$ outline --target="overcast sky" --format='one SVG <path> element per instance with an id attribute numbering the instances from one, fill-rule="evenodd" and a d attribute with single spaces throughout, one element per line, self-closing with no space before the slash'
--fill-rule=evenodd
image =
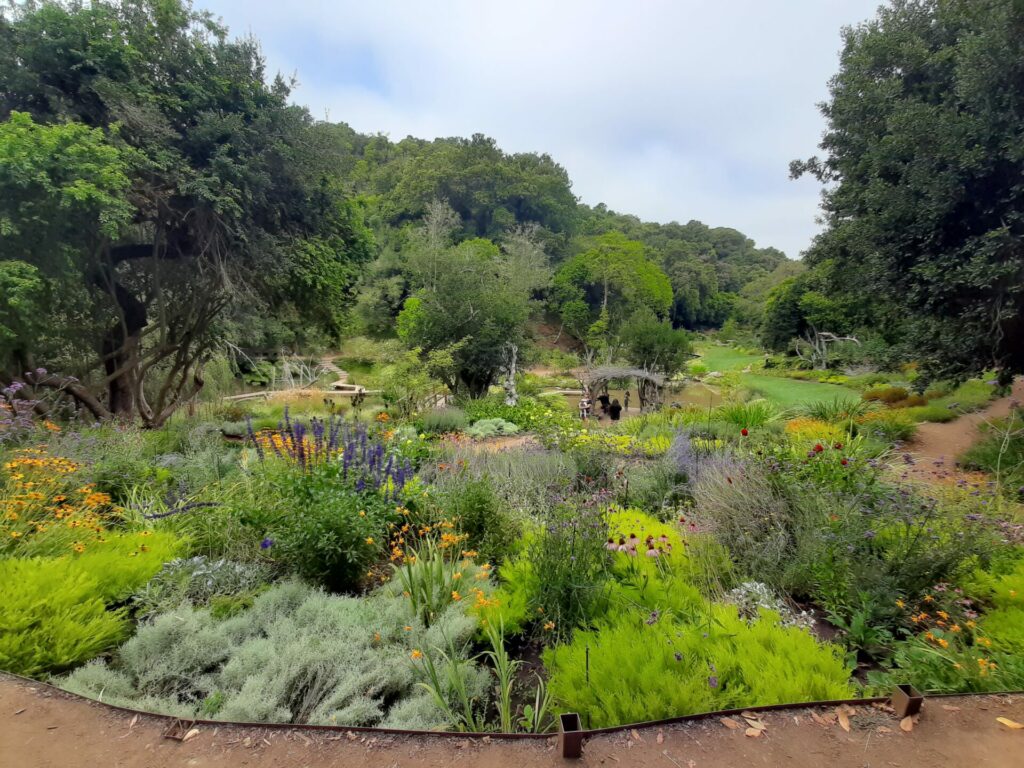
<path id="1" fill-rule="evenodd" d="M 734 226 L 764 246 L 776 246 L 796 259 L 817 230 L 818 185 L 812 179 L 788 180 L 788 161 L 814 154 L 824 123 L 815 105 L 827 96 L 827 81 L 837 68 L 841 26 L 871 18 L 879 0 L 619 0 L 522 0 L 518 2 L 419 0 L 405 2 L 330 0 L 195 0 L 196 5 L 221 16 L 234 35 L 251 33 L 261 41 L 270 73 L 295 74 L 300 85 L 293 96 L 317 117 L 346 122 L 360 132 L 388 134 L 391 138 L 490 135 L 507 151 L 545 151 L 567 169 L 580 200 L 661 222 L 698 219 L 712 226 Z"/>

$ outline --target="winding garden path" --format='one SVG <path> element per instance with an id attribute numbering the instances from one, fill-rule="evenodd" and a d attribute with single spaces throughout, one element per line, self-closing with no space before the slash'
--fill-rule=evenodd
<path id="1" fill-rule="evenodd" d="M 907 468 L 907 476 L 933 482 L 948 482 L 963 478 L 977 481 L 982 476 L 978 473 L 972 474 L 964 472 L 956 466 L 956 459 L 982 437 L 980 427 L 985 423 L 1009 415 L 1013 402 L 1024 403 L 1024 377 L 1014 381 L 1010 394 L 990 402 L 984 409 L 963 415 L 947 423 L 923 423 L 919 425 L 915 439 L 905 447 L 916 459 L 916 464 Z"/>
<path id="2" fill-rule="evenodd" d="M 552 739 L 532 741 L 472 740 L 459 737 L 405 737 L 326 731 L 273 730 L 256 726 L 200 726 L 194 737 L 184 743 L 162 737 L 168 721 L 151 716 L 133 716 L 36 684 L 0 675 L 0 765 L 16 768 L 66 768 L 70 766 L 102 766 L 106 768 L 326 768 L 330 766 L 389 768 L 505 768 L 533 768 L 571 764 L 559 755 Z M 646 766 L 670 768 L 733 768 L 737 766 L 786 766 L 790 768 L 830 768 L 984 766 L 988 768 L 1019 768 L 1024 748 L 1024 730 L 1012 730 L 996 720 L 1000 717 L 1024 723 L 1024 695 L 929 699 L 911 732 L 902 731 L 894 715 L 866 704 L 853 708 L 848 733 L 839 725 L 834 708 L 778 710 L 758 716 L 765 727 L 761 736 L 751 739 L 734 719 L 732 728 L 713 717 L 672 726 L 646 728 L 595 737 L 585 742 L 580 766 Z"/>

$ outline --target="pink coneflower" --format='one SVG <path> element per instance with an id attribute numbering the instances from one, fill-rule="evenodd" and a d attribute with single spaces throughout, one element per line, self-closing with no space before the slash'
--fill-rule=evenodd
<path id="1" fill-rule="evenodd" d="M 646 552 L 647 557 L 655 558 L 659 557 L 659 550 L 652 545 L 654 544 L 650 544 Z"/>
<path id="2" fill-rule="evenodd" d="M 610 551 L 616 551 L 619 549 L 619 545 L 615 542 L 613 538 L 609 538 L 606 544 L 606 549 Z"/>

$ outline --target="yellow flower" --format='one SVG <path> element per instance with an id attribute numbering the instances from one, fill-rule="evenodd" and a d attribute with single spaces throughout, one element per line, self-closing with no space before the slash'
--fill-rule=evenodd
<path id="1" fill-rule="evenodd" d="M 958 624 L 954 624 L 949 628 L 951 632 L 955 632 L 956 633 L 961 631 L 961 629 L 959 625 Z"/>
<path id="2" fill-rule="evenodd" d="M 555 624 L 554 622 L 549 620 L 543 625 L 543 629 L 546 631 L 550 631 L 554 629 L 555 628 Z"/>
<path id="3" fill-rule="evenodd" d="M 72 547 L 75 552 L 80 553 L 85 550 L 85 546 L 80 542 L 74 542 Z"/>
<path id="4" fill-rule="evenodd" d="M 359 516 L 361 517 L 365 517 L 366 515 L 366 514 L 364 510 L 360 510 L 359 512 Z"/>
<path id="5" fill-rule="evenodd" d="M 20 538 L 22 535 L 20 532 L 16 531 L 11 531 L 10 536 L 14 539 Z"/>
<path id="6" fill-rule="evenodd" d="M 462 573 L 460 572 L 456 572 L 452 575 L 453 580 L 458 580 L 462 578 Z"/>
<path id="7" fill-rule="evenodd" d="M 374 537 L 367 537 L 364 542 L 368 545 L 373 545 L 375 542 L 373 538 Z"/>
<path id="8" fill-rule="evenodd" d="M 418 649 L 414 649 L 411 654 L 411 658 L 414 660 L 420 660 L 423 656 L 422 652 Z"/>
<path id="9" fill-rule="evenodd" d="M 905 605 L 904 601 L 900 600 L 896 600 L 895 604 L 898 608 L 902 608 L 901 609 L 905 607 Z"/>

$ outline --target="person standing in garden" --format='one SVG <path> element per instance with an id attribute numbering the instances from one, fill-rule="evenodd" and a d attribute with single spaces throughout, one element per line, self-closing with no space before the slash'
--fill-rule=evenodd
<path id="1" fill-rule="evenodd" d="M 613 399 L 609 408 L 610 417 L 613 422 L 619 420 L 622 411 L 622 407 L 618 400 L 619 399 Z"/>
<path id="2" fill-rule="evenodd" d="M 627 413 L 629 409 L 630 397 L 630 390 L 626 388 L 624 395 L 624 409 Z"/>

